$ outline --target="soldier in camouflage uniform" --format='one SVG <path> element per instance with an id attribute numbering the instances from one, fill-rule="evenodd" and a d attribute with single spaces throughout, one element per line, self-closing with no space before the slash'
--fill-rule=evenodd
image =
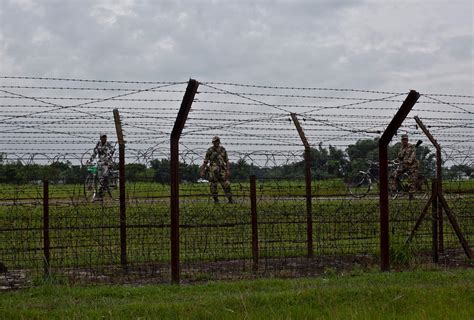
<path id="1" fill-rule="evenodd" d="M 108 180 L 113 162 L 112 158 L 115 151 L 115 148 L 107 141 L 107 137 L 106 133 L 100 133 L 100 140 L 95 147 L 88 163 L 92 163 L 92 162 L 97 156 L 98 158 L 97 166 L 98 170 L 99 188 L 97 196 L 94 199 L 94 201 L 102 200 L 105 191 L 110 194 Z"/>
<path id="2" fill-rule="evenodd" d="M 406 172 L 409 178 L 409 186 L 410 199 L 416 190 L 416 185 L 418 177 L 418 168 L 419 164 L 416 158 L 416 147 L 408 143 L 408 135 L 404 134 L 401 137 L 401 146 L 397 155 L 397 160 L 400 162 L 394 176 L 393 183 L 395 183 L 395 179 Z"/>
<path id="3" fill-rule="evenodd" d="M 229 203 L 233 203 L 231 189 L 229 180 L 230 174 L 230 167 L 226 149 L 220 145 L 220 138 L 216 135 L 212 140 L 213 146 L 208 149 L 203 163 L 200 169 L 200 174 L 202 178 L 207 170 L 208 171 L 210 184 L 210 191 L 213 197 L 215 204 L 219 202 L 218 198 L 217 183 L 221 184 Z"/>

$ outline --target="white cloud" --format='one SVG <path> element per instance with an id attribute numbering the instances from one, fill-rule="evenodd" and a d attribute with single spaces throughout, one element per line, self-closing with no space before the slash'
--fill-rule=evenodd
<path id="1" fill-rule="evenodd" d="M 41 2 L 21 1 L 0 1 L 0 29 L 5 36 L 0 63 L 3 70 L 20 70 L 19 73 L 48 76 L 52 70 L 67 77 L 72 73 L 88 78 L 111 78 L 132 75 L 144 80 L 156 80 L 156 74 L 162 79 L 187 79 L 190 75 L 199 79 L 280 84 L 302 86 L 317 83 L 339 87 L 357 87 L 386 89 L 407 87 L 406 79 L 412 79 L 411 88 L 429 84 L 430 91 L 443 91 L 445 80 L 423 79 L 423 74 L 436 71 L 441 75 L 451 67 L 461 65 L 458 86 L 460 92 L 472 92 L 472 76 L 474 72 L 473 59 L 473 4 L 469 1 L 297 1 L 153 1 L 149 0 L 69 1 L 45 0 Z M 412 73 L 412 77 L 394 77 Z M 36 14 L 39 7 L 44 15 Z M 35 47 L 35 55 L 30 54 Z"/>
<path id="2" fill-rule="evenodd" d="M 36 5 L 34 0 L 10 0 L 10 3 L 17 6 L 23 10 L 28 11 L 29 11 L 33 10 L 36 6 Z"/>
<path id="3" fill-rule="evenodd" d="M 168 37 L 166 38 L 161 40 L 156 43 L 153 47 L 155 49 L 159 51 L 165 51 L 170 52 L 174 51 L 175 47 L 175 42 L 172 38 Z"/>
<path id="4" fill-rule="evenodd" d="M 185 12 L 180 12 L 177 17 L 176 21 L 179 25 L 182 28 L 186 27 L 187 24 L 189 20 L 189 15 Z"/>
<path id="5" fill-rule="evenodd" d="M 40 45 L 47 44 L 52 40 L 53 36 L 49 31 L 44 29 L 43 27 L 40 27 L 36 30 L 35 30 L 32 36 L 32 41 L 33 45 Z"/>
<path id="6" fill-rule="evenodd" d="M 135 14 L 133 10 L 135 0 L 103 0 L 95 3 L 92 7 L 91 12 L 91 16 L 95 17 L 98 23 L 101 24 L 110 26 L 116 23 L 120 17 L 134 16 Z"/>

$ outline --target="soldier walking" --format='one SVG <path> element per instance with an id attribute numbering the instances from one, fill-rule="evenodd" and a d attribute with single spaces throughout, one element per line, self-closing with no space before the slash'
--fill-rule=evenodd
<path id="1" fill-rule="evenodd" d="M 210 191 L 215 203 L 219 203 L 218 195 L 217 184 L 220 183 L 224 191 L 229 203 L 233 203 L 231 189 L 229 180 L 230 174 L 230 166 L 227 153 L 224 147 L 220 146 L 220 138 L 216 135 L 212 140 L 213 146 L 207 150 L 204 161 L 200 169 L 200 176 L 204 177 L 206 170 L 209 172 Z"/>
<path id="2" fill-rule="evenodd" d="M 112 159 L 115 149 L 107 140 L 107 134 L 103 132 L 100 135 L 100 140 L 95 147 L 88 163 L 92 163 L 95 158 L 98 157 L 97 167 L 98 171 L 99 187 L 98 193 L 96 197 L 94 197 L 93 201 L 99 201 L 103 199 L 104 192 L 108 192 L 110 194 L 108 177 L 109 178 L 111 167 L 114 164 Z"/>

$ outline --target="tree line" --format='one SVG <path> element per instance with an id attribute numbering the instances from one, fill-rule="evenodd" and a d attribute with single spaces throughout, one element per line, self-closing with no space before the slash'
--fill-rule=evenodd
<path id="1" fill-rule="evenodd" d="M 319 180 L 350 177 L 360 171 L 368 169 L 368 161 L 378 161 L 378 139 L 362 139 L 343 150 L 330 145 L 327 149 L 320 144 L 310 150 L 313 178 Z M 7 158 L 0 153 L 0 183 L 23 183 L 47 180 L 54 182 L 71 184 L 83 182 L 87 174 L 87 170 L 84 166 L 72 165 L 69 161 L 63 162 L 57 161 L 48 165 L 32 164 L 23 164 L 19 161 L 11 163 L 3 160 Z M 231 162 L 231 181 L 246 181 L 251 174 L 260 179 L 288 179 L 303 178 L 305 165 L 304 160 L 273 167 L 260 167 L 243 159 L 239 159 L 235 162 Z M 167 184 L 170 180 L 170 159 L 155 159 L 150 162 L 149 166 L 142 164 L 126 164 L 126 181 L 152 181 Z M 417 149 L 417 158 L 420 163 L 420 172 L 428 177 L 433 176 L 435 171 L 435 156 L 428 147 L 420 146 Z M 473 178 L 473 168 L 465 165 L 456 165 L 444 169 L 445 177 L 449 179 L 460 178 Z M 192 164 L 180 163 L 180 179 L 184 182 L 196 182 L 199 178 L 199 164 Z M 398 143 L 388 148 L 389 159 L 395 159 L 401 143 Z"/>

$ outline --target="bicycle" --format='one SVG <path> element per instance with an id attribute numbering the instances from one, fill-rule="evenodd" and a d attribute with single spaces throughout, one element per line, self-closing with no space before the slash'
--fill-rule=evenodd
<path id="1" fill-rule="evenodd" d="M 372 189 L 373 182 L 378 184 L 378 176 L 377 178 L 379 167 L 378 162 L 368 160 L 368 166 L 367 170 L 363 171 L 359 171 L 356 175 L 350 178 L 346 182 L 347 189 L 351 196 L 358 198 L 362 198 L 368 195 Z"/>
<path id="2" fill-rule="evenodd" d="M 360 171 L 353 177 L 346 182 L 347 188 L 350 195 L 356 198 L 362 198 L 368 195 L 372 189 L 374 184 L 379 185 L 379 179 L 378 175 L 379 169 L 379 162 L 368 161 L 368 169 L 364 171 Z M 388 166 L 392 167 L 392 172 L 389 177 L 389 196 L 393 199 L 399 198 L 406 194 L 410 195 L 410 181 L 407 171 L 395 178 L 396 167 L 400 164 L 395 161 L 390 161 Z M 415 183 L 417 192 L 428 191 L 428 183 L 425 177 L 419 174 L 416 182 Z M 426 192 L 422 194 L 426 198 Z"/>
<path id="3" fill-rule="evenodd" d="M 95 201 L 99 188 L 98 166 L 96 165 L 86 164 L 88 173 L 84 181 L 84 195 L 87 201 Z M 110 169 L 108 175 L 108 188 L 107 193 L 112 197 L 111 191 L 116 190 L 119 184 L 119 170 Z M 110 166 L 114 168 L 114 165 Z"/>
<path id="4" fill-rule="evenodd" d="M 411 185 L 408 173 L 405 172 L 398 176 L 395 175 L 396 171 L 393 171 L 389 178 L 389 194 L 392 199 L 401 198 L 407 195 L 410 200 L 415 196 L 411 190 Z M 429 184 L 424 175 L 418 174 L 415 182 L 415 193 L 421 194 L 421 198 L 426 199 L 430 191 Z"/>

